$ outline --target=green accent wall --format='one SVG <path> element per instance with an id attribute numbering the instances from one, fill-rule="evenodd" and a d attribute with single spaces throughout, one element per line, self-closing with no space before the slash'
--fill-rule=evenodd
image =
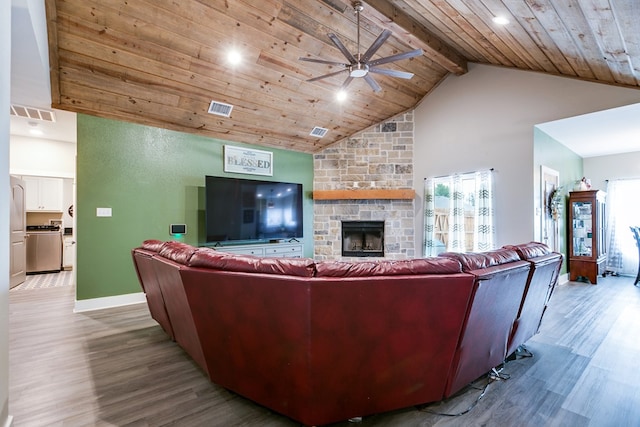
<path id="1" fill-rule="evenodd" d="M 313 158 L 311 154 L 253 146 L 156 128 L 78 114 L 77 121 L 76 222 L 77 260 L 77 299 L 82 300 L 141 292 L 131 258 L 131 250 L 147 239 L 178 240 L 194 245 L 204 243 L 204 191 L 205 175 L 225 176 L 302 183 L 304 194 L 304 255 L 311 257 L 313 252 L 313 205 L 311 197 L 313 181 Z M 273 177 L 225 173 L 223 169 L 223 148 L 225 144 L 273 152 Z M 170 223 L 187 223 L 187 235 L 177 239 L 169 234 Z M 96 208 L 112 208 L 112 217 L 96 217 Z"/>
<path id="2" fill-rule="evenodd" d="M 565 193 L 565 202 L 561 217 L 558 222 L 559 234 L 559 250 L 565 257 L 561 273 L 566 274 L 568 265 L 567 205 L 568 201 L 568 192 L 573 190 L 575 181 L 580 180 L 583 175 L 583 159 L 575 153 L 547 134 L 534 126 L 534 169 L 536 172 L 534 182 L 536 188 L 533 193 L 540 197 L 540 174 L 541 166 L 543 165 L 559 172 L 559 182 Z"/>

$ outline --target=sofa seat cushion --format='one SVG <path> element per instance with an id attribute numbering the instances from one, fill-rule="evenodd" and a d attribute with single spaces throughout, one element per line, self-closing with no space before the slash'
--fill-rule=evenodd
<path id="1" fill-rule="evenodd" d="M 378 261 L 345 262 L 335 261 L 323 261 L 316 263 L 316 277 L 356 277 L 379 276 L 406 275 L 425 274 L 450 274 L 462 272 L 460 263 L 456 260 L 448 258 L 422 258 L 422 259 Z"/>
<path id="2" fill-rule="evenodd" d="M 266 258 L 247 255 L 232 254 L 214 250 L 209 248 L 203 248 L 194 253 L 189 262 L 189 267 L 195 267 L 206 268 L 236 272 L 257 273 L 287 275 L 305 277 L 312 277 L 314 273 L 314 261 L 307 258 Z"/>
<path id="3" fill-rule="evenodd" d="M 507 248 L 497 249 L 497 250 L 479 253 L 466 253 L 448 252 L 442 253 L 438 256 L 457 259 L 461 263 L 463 272 L 468 272 L 476 270 L 484 269 L 500 265 L 521 260 L 520 257 L 515 249 Z"/>

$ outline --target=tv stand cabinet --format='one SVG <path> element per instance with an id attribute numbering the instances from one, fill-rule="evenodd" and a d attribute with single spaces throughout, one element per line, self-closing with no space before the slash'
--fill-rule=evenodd
<path id="1" fill-rule="evenodd" d="M 281 243 L 263 243 L 257 244 L 216 246 L 215 249 L 219 251 L 240 254 L 268 257 L 288 257 L 299 258 L 303 257 L 303 241 L 293 242 L 287 242 L 289 241 Z"/>

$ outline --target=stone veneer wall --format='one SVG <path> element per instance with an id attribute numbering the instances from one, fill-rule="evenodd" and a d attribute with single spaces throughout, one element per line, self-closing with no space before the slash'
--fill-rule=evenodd
<path id="1" fill-rule="evenodd" d="M 329 190 L 357 188 L 406 189 L 413 189 L 413 157 L 414 129 L 413 112 L 408 112 L 357 134 L 319 152 L 314 155 L 314 190 Z M 319 261 L 332 259 L 349 260 L 355 259 L 341 256 L 341 220 L 385 220 L 384 250 L 386 259 L 399 259 L 414 258 L 414 227 L 414 200 L 314 200 L 314 258 Z M 368 258 L 355 258 L 364 260 Z"/>

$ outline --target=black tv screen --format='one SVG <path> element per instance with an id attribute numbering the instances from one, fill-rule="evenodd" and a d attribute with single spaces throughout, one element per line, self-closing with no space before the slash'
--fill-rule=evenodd
<path id="1" fill-rule="evenodd" d="M 303 238 L 302 184 L 209 176 L 205 176 L 205 223 L 207 243 L 242 242 L 277 240 L 299 238 Z"/>

